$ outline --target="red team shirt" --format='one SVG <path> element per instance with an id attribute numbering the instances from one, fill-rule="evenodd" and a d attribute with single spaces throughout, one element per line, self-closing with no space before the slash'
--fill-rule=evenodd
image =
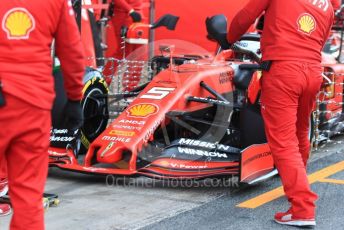
<path id="1" fill-rule="evenodd" d="M 64 77 L 64 82 L 68 98 L 72 100 L 80 100 L 82 96 L 82 78 L 84 73 L 85 65 L 83 50 L 80 40 L 80 35 L 75 21 L 75 17 L 71 6 L 71 2 L 66 0 L 28 0 L 24 1 L 18 0 L 1 0 L 0 9 L 0 78 L 2 81 L 4 91 L 43 109 L 51 109 L 54 96 L 54 84 L 52 73 L 51 42 L 55 36 L 56 42 L 56 52 L 61 62 L 61 66 Z M 41 10 L 43 4 L 45 10 Z"/>
<path id="2" fill-rule="evenodd" d="M 331 4 L 332 4 L 334 10 L 338 10 L 340 8 L 341 4 L 341 0 L 331 0 Z"/>
<path id="3" fill-rule="evenodd" d="M 239 39 L 255 21 L 265 10 L 265 22 L 261 40 L 261 48 L 263 56 L 263 60 L 299 60 L 318 63 L 321 62 L 321 50 L 325 43 L 330 31 L 328 28 L 330 23 L 332 24 L 334 15 L 332 6 L 330 0 L 251 0 L 238 14 L 233 20 L 229 29 L 228 38 L 229 42 L 233 43 Z"/>
<path id="4" fill-rule="evenodd" d="M 114 7 L 115 7 L 114 11 L 120 12 L 124 12 L 128 13 L 129 11 L 133 9 L 136 10 L 141 10 L 142 0 L 113 0 L 114 2 Z"/>

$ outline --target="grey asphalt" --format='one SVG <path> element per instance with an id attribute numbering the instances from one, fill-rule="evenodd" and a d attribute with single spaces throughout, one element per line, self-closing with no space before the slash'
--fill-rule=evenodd
<path id="1" fill-rule="evenodd" d="M 182 183 L 157 181 L 143 177 L 135 178 L 118 178 L 86 175 L 62 171 L 58 169 L 50 169 L 46 192 L 58 193 L 62 203 L 57 207 L 50 208 L 46 213 L 46 228 L 51 230 L 64 229 L 83 230 L 138 229 L 280 229 L 295 228 L 276 225 L 272 220 L 274 212 L 288 209 L 286 198 L 280 198 L 255 209 L 237 208 L 237 204 L 280 186 L 279 178 L 275 177 L 253 186 L 237 186 L 235 179 L 231 183 L 227 181 L 210 180 Z M 312 188 L 319 194 L 316 229 L 344 229 L 344 185 L 324 183 L 313 183 Z M 313 154 L 309 166 L 309 174 L 323 168 L 344 160 L 344 143 L 330 143 Z M 0 230 L 8 229 L 10 217 L 0 218 Z M 344 180 L 344 172 L 343 171 L 329 177 L 335 179 Z M 344 140 L 344 137 L 338 137 L 339 141 Z"/>
<path id="2" fill-rule="evenodd" d="M 273 222 L 273 216 L 276 211 L 285 211 L 289 208 L 287 200 L 283 198 L 278 199 L 255 209 L 245 209 L 234 206 L 246 200 L 273 189 L 280 185 L 278 176 L 270 180 L 255 186 L 250 186 L 226 192 L 223 196 L 202 206 L 145 227 L 144 229 L 237 229 L 297 229 L 293 227 L 281 226 Z M 334 230 L 344 229 L 344 184 L 314 183 L 311 187 L 319 196 L 317 203 L 317 225 L 315 229 Z M 325 167 L 344 160 L 344 156 L 343 152 L 338 152 L 317 160 L 311 163 L 309 168 L 309 172 L 314 172 Z M 329 177 L 335 179 L 344 180 L 344 171 Z"/>

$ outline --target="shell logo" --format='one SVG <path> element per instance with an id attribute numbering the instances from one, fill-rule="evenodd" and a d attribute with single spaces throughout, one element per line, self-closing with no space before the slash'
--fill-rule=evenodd
<path id="1" fill-rule="evenodd" d="M 308 35 L 312 35 L 311 34 L 316 28 L 316 22 L 313 16 L 309 14 L 305 13 L 299 17 L 297 22 L 299 31 L 304 33 Z"/>
<path id="2" fill-rule="evenodd" d="M 29 39 L 29 36 L 31 32 L 35 29 L 35 22 L 34 18 L 29 11 L 24 8 L 14 8 L 10 10 L 4 15 L 4 16 L 2 20 L 2 29 L 6 32 L 8 40 L 9 39 L 18 39 L 16 40 L 25 39 Z"/>
<path id="3" fill-rule="evenodd" d="M 144 103 L 140 104 L 137 104 L 132 106 L 127 109 L 128 116 L 131 117 L 138 117 L 145 118 L 157 113 L 159 109 L 157 105 L 148 103 Z"/>

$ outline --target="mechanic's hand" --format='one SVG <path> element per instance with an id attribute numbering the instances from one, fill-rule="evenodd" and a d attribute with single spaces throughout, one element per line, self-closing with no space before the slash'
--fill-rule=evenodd
<path id="1" fill-rule="evenodd" d="M 67 104 L 65 106 L 63 113 L 63 125 L 69 130 L 75 131 L 75 130 L 79 129 L 83 125 L 84 119 L 83 112 L 81 106 L 80 101 L 76 101 L 68 100 Z"/>
<path id="2" fill-rule="evenodd" d="M 135 11 L 136 10 L 131 10 L 129 14 L 133 21 L 134 22 L 141 22 L 142 18 L 141 14 Z"/>

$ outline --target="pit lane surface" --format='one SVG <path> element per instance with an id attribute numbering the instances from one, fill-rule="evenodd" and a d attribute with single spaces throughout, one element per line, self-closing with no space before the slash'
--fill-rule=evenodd
<path id="1" fill-rule="evenodd" d="M 213 180 L 180 182 L 176 181 L 164 182 L 141 177 L 137 178 L 120 178 L 93 176 L 66 172 L 56 169 L 50 169 L 46 192 L 59 194 L 61 201 L 60 207 L 51 207 L 46 213 L 46 229 L 83 229 L 99 229 L 103 230 L 112 229 L 246 229 L 287 229 L 288 227 L 276 225 L 273 221 L 273 214 L 277 211 L 283 211 L 288 209 L 287 201 L 283 197 L 274 199 L 276 195 L 276 190 L 280 185 L 279 178 L 275 177 L 254 186 L 237 186 L 237 180 L 227 181 Z M 344 223 L 343 215 L 344 211 L 344 171 L 343 166 L 344 156 L 344 144 L 338 144 L 332 143 L 314 153 L 309 164 L 309 175 L 316 174 L 316 179 L 311 188 L 319 194 L 316 229 L 343 229 Z M 10 217 L 0 218 L 0 230 L 8 229 Z M 343 141 L 344 137 L 338 137 L 337 140 Z M 249 208 L 240 206 L 245 206 L 255 204 Z M 257 206 L 257 202 L 263 203 L 263 204 Z M 321 170 L 326 173 L 320 175 Z M 275 196 L 266 196 L 271 193 Z"/>

